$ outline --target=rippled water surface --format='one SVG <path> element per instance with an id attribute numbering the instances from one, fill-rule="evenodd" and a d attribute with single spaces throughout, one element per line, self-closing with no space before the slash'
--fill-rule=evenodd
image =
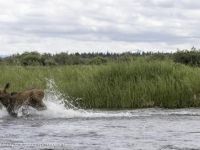
<path id="1" fill-rule="evenodd" d="M 49 112 L 37 113 L 33 111 L 28 117 L 11 118 L 3 111 L 1 111 L 0 128 L 0 149 L 76 149 L 90 149 L 92 150 L 97 149 L 101 150 L 108 149 L 122 149 L 120 150 L 132 149 L 200 149 L 200 110 L 196 109 L 165 110 L 160 109 L 141 109 L 143 110 L 121 111 L 92 111 L 66 110 L 61 117 L 55 115 L 55 114 L 60 115 L 58 111 L 51 114 Z"/>

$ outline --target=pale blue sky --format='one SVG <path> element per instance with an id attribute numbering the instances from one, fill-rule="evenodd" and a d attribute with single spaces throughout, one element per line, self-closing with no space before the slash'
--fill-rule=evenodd
<path id="1" fill-rule="evenodd" d="M 75 52 L 113 52 L 136 51 L 139 49 L 146 51 L 172 51 L 178 48 L 182 49 L 194 46 L 198 48 L 200 47 L 199 41 L 200 33 L 200 1 L 196 0 L 5 0 L 0 0 L 0 55 L 9 54 L 31 50 L 36 50 L 42 52 L 47 52 L 54 53 L 62 51 Z"/>

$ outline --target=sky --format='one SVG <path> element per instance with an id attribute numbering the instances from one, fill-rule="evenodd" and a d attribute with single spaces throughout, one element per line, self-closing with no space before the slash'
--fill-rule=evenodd
<path id="1" fill-rule="evenodd" d="M 25 51 L 38 51 L 42 53 L 46 52 L 53 53 L 66 52 L 70 53 L 81 52 L 112 52 L 119 53 L 128 51 L 135 52 L 139 50 L 145 51 L 166 52 L 176 51 L 178 49 L 189 49 L 194 46 L 199 49 L 200 45 L 200 29 L 200 0 L 0 0 L 0 55 L 6 55 L 16 53 L 21 53 Z"/>

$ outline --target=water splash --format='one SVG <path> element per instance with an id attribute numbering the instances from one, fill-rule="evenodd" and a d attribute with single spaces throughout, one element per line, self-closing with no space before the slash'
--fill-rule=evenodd
<path id="1" fill-rule="evenodd" d="M 0 118 L 2 118 L 8 116 L 9 116 L 9 115 L 5 107 L 1 106 L 0 107 L 1 107 L 0 114 Z"/>
<path id="2" fill-rule="evenodd" d="M 35 111 L 31 113 L 34 114 L 38 115 L 42 117 L 49 118 L 66 118 L 85 117 L 114 117 L 123 116 L 127 117 L 131 116 L 131 113 L 117 113 L 101 112 L 89 110 L 86 110 L 75 107 L 71 102 L 62 95 L 58 89 L 56 84 L 55 84 L 54 80 L 50 79 L 52 80 L 47 80 L 47 89 L 45 90 L 45 94 L 44 103 L 46 104 L 47 108 L 47 110 L 43 111 Z M 65 96 L 65 97 L 69 98 L 66 96 Z"/>
<path id="3" fill-rule="evenodd" d="M 44 100 L 49 101 L 49 100 L 52 101 L 52 100 L 57 102 L 57 104 L 59 104 L 64 105 L 66 109 L 79 109 L 73 105 L 69 100 L 70 99 L 69 96 L 64 96 L 68 98 L 64 98 L 63 94 L 59 91 L 57 86 L 54 80 L 52 79 L 46 79 L 47 83 L 47 89 L 45 91 L 45 96 Z"/>

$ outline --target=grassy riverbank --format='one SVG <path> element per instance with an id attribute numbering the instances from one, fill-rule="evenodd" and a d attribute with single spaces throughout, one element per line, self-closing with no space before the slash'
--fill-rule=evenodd
<path id="1" fill-rule="evenodd" d="M 189 107 L 200 107 L 200 69 L 175 63 L 169 60 L 162 61 L 156 60 L 150 60 L 139 58 L 133 61 L 120 63 L 110 63 L 103 65 L 87 65 L 65 66 L 45 67 L 39 66 L 31 67 L 9 66 L 0 66 L 1 73 L 0 78 L 0 83 L 4 84 L 9 81 L 12 84 L 11 91 L 19 91 L 31 87 L 38 87 L 45 88 L 47 78 L 52 79 L 56 82 L 59 91 L 63 93 L 65 96 L 69 96 L 75 98 L 82 98 L 79 102 L 80 106 L 86 108 L 133 108 L 156 107 L 174 108 Z"/>

